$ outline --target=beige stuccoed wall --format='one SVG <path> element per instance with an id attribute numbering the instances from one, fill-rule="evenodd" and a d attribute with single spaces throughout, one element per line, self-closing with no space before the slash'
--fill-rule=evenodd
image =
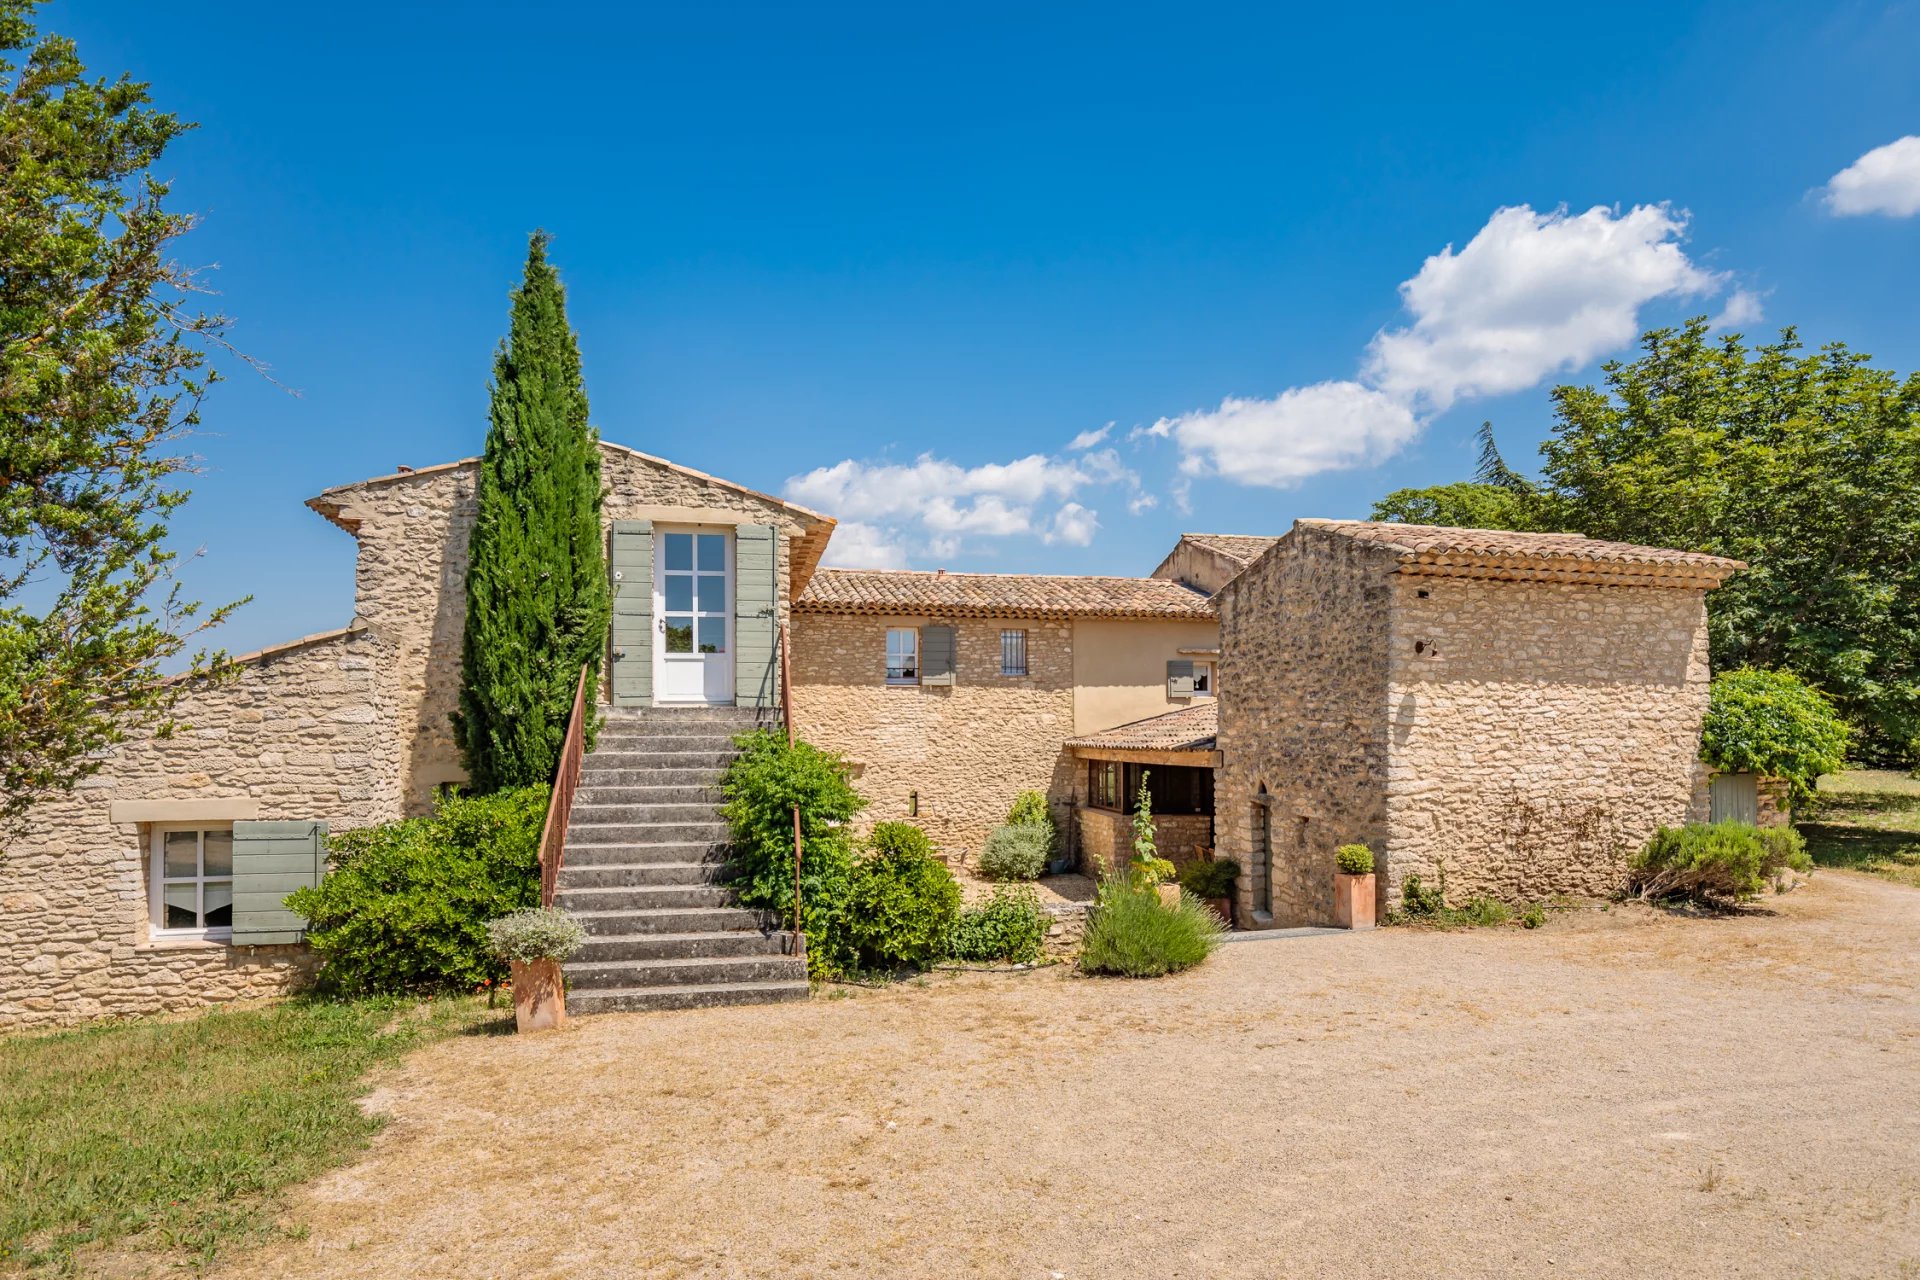
<path id="1" fill-rule="evenodd" d="M 1402 575 L 1392 579 L 1393 618 L 1389 643 L 1386 894 L 1396 899 L 1408 873 L 1437 885 L 1443 868 L 1450 901 L 1482 893 L 1518 903 L 1561 894 L 1603 896 L 1624 886 L 1626 859 L 1661 825 L 1688 821 L 1703 772 L 1697 757 L 1709 682 L 1704 594 L 1695 589 L 1486 581 Z"/>
<path id="2" fill-rule="evenodd" d="M 882 820 L 915 820 L 949 856 L 970 858 L 1022 790 L 1040 790 L 1054 801 L 1056 820 L 1064 827 L 1074 766 L 1063 743 L 1074 734 L 1073 627 L 1065 621 L 833 615 L 801 611 L 794 624 L 793 694 L 796 732 L 818 746 L 840 753 L 859 766 L 855 784 L 870 804 L 859 820 L 863 828 Z M 885 632 L 889 626 L 916 627 L 943 623 L 956 627 L 956 672 L 953 687 L 889 686 L 885 683 Z M 1000 630 L 1022 627 L 1028 631 L 1028 676 L 1000 676 Z M 919 816 L 910 816 L 911 793 L 919 793 Z"/>
<path id="3" fill-rule="evenodd" d="M 341 519 L 358 523 L 356 609 L 359 619 L 395 646 L 395 658 L 387 672 L 393 716 L 390 725 L 400 756 L 406 805 L 411 814 L 428 811 L 436 786 L 465 778 L 449 717 L 457 706 L 461 676 L 468 544 L 476 511 L 477 465 L 472 463 L 330 490 L 325 500 L 342 505 Z M 790 544 L 805 527 L 800 516 L 774 502 L 611 448 L 603 452 L 604 520 L 647 519 L 660 523 L 771 523 L 780 529 L 777 570 L 780 620 L 787 620 Z"/>
<path id="4" fill-rule="evenodd" d="M 1192 699 L 1169 699 L 1166 693 L 1166 662 L 1180 657 L 1180 648 L 1215 648 L 1219 642 L 1219 626 L 1212 620 L 1188 621 L 1078 619 L 1073 622 L 1073 679 L 1075 687 L 1075 734 L 1087 734 L 1190 706 Z"/>
<path id="5" fill-rule="evenodd" d="M 1243 922 L 1257 922 L 1259 870 L 1266 856 L 1261 807 L 1255 800 L 1265 785 L 1272 824 L 1271 924 L 1281 927 L 1331 922 L 1333 849 L 1353 840 L 1379 846 L 1386 830 L 1385 779 L 1387 748 L 1384 712 L 1388 674 L 1386 647 L 1391 556 L 1378 548 L 1297 529 L 1221 592 L 1222 684 L 1215 820 L 1216 856 L 1238 860 L 1242 868 L 1237 914 Z"/>
<path id="6" fill-rule="evenodd" d="M 51 1025 L 98 1017 L 175 1010 L 285 991 L 308 971 L 305 947 L 238 947 L 206 942 L 148 942 L 149 828 L 143 823 L 113 823 L 113 801 L 250 801 L 251 816 L 267 820 L 327 820 L 336 831 L 398 816 L 397 762 L 375 675 L 390 654 L 366 631 L 293 644 L 245 666 L 234 681 L 189 693 L 178 712 L 188 726 L 168 741 L 146 737 L 115 747 L 105 767 L 67 796 L 32 809 L 22 832 L 7 842 L 0 860 L 0 1026 Z"/>

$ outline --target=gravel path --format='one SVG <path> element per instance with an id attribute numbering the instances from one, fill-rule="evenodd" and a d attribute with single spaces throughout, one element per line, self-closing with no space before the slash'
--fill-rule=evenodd
<path id="1" fill-rule="evenodd" d="M 550 1037 L 473 1037 L 423 1051 L 382 1086 L 394 1121 L 365 1159 L 299 1192 L 293 1214 L 309 1235 L 229 1262 L 231 1277 L 987 1276 L 991 1277 L 1650 1276 L 1920 1276 L 1920 890 L 1826 872 L 1758 915 L 1687 921 L 1636 908 L 1571 913 L 1541 929 L 1442 934 L 1405 930 L 1234 945 L 1197 971 L 1157 982 L 1079 979 L 1063 971 L 959 977 L 776 1008 L 601 1017 Z"/>

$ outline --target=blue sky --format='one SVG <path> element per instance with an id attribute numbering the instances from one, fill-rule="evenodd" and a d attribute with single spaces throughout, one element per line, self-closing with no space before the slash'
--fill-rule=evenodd
<path id="1" fill-rule="evenodd" d="M 1296 515 L 1358 516 L 1387 489 L 1466 477 L 1474 428 L 1489 417 L 1516 463 L 1548 432 L 1547 387 L 1584 379 L 1644 325 L 1728 313 L 1750 334 L 1792 322 L 1813 342 L 1843 339 L 1901 371 L 1920 367 L 1920 215 L 1920 76 L 1920 5 L 1315 6 L 1311 7 L 910 6 L 376 5 L 283 6 L 59 1 L 42 25 L 75 36 L 90 67 L 151 80 L 158 103 L 202 124 L 165 159 L 178 206 L 205 214 L 181 256 L 213 264 L 236 344 L 265 361 L 296 398 L 236 367 L 207 403 L 204 474 L 177 525 L 182 547 L 206 550 L 183 574 L 202 598 L 256 597 L 218 638 L 235 651 L 342 624 L 351 615 L 352 541 L 300 505 L 325 486 L 476 453 L 484 431 L 487 372 L 531 229 L 546 227 L 570 291 L 597 426 L 610 438 L 840 515 L 842 558 L 934 568 L 1147 573 L 1182 529 L 1280 533 Z"/>

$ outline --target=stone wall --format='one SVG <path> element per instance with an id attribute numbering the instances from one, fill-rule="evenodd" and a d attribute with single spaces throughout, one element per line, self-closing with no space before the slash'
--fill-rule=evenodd
<path id="1" fill-rule="evenodd" d="M 0 856 L 0 1026 L 63 1024 L 99 1017 L 175 1010 L 286 991 L 311 970 L 306 947 L 236 947 L 205 941 L 148 940 L 150 826 L 112 821 L 110 805 L 118 801 L 246 801 L 257 819 L 327 820 L 336 831 L 397 816 L 400 806 L 396 745 L 381 703 L 376 674 L 391 655 L 370 632 L 359 630 L 296 641 L 247 661 L 236 680 L 188 693 L 178 711 L 186 727 L 168 741 L 145 737 L 116 747 L 105 767 L 70 795 L 35 808 Z"/>
<path id="2" fill-rule="evenodd" d="M 1699 782 L 1698 745 L 1709 680 L 1703 592 L 1689 589 L 1395 576 L 1385 711 L 1389 732 L 1386 794 L 1388 833 L 1381 865 L 1383 897 L 1395 901 L 1407 875 L 1417 873 L 1428 886 L 1444 880 L 1450 901 L 1483 893 L 1517 903 L 1559 895 L 1602 896 L 1623 886 L 1626 859 L 1661 825 L 1688 821 Z"/>
<path id="3" fill-rule="evenodd" d="M 859 819 L 864 828 L 882 820 L 916 821 L 950 857 L 961 861 L 977 850 L 1022 790 L 1039 790 L 1054 800 L 1056 822 L 1064 826 L 1074 765 L 1063 743 L 1073 735 L 1074 707 L 1072 629 L 1065 621 L 862 616 L 802 612 L 794 625 L 793 694 L 796 732 L 818 746 L 840 753 L 856 764 L 856 785 L 870 803 Z M 956 627 L 956 672 L 953 686 L 889 686 L 885 680 L 885 632 L 890 626 L 913 627 L 945 623 Z M 1028 673 L 1024 678 L 999 675 L 1000 630 L 1022 627 L 1028 631 Z"/>
<path id="4" fill-rule="evenodd" d="M 1097 878 L 1118 870 L 1124 873 L 1132 857 L 1132 815 L 1082 805 L 1075 809 L 1080 869 Z M 1156 843 L 1161 856 L 1180 869 L 1201 858 L 1197 850 L 1212 845 L 1212 817 L 1204 814 L 1159 814 L 1155 815 Z"/>
<path id="5" fill-rule="evenodd" d="M 359 619 L 393 646 L 395 655 L 386 676 L 393 715 L 390 727 L 402 761 L 407 812 L 427 812 L 437 785 L 465 779 L 449 716 L 456 708 L 461 677 L 468 545 L 476 512 L 477 463 L 467 462 L 330 490 L 321 501 L 338 508 L 336 519 L 357 529 L 356 612 Z M 686 523 L 764 523 L 779 526 L 779 620 L 787 620 L 791 542 L 807 526 L 800 516 L 769 499 L 610 446 L 603 451 L 604 520 L 633 519 Z"/>
<path id="6" fill-rule="evenodd" d="M 1331 923 L 1335 848 L 1353 841 L 1383 847 L 1386 830 L 1388 612 L 1394 559 L 1384 549 L 1298 527 L 1220 593 L 1222 650 L 1219 746 L 1222 762 L 1215 775 L 1216 857 L 1236 859 L 1242 867 L 1236 916 L 1277 927 Z M 1271 886 L 1261 883 L 1270 859 Z"/>

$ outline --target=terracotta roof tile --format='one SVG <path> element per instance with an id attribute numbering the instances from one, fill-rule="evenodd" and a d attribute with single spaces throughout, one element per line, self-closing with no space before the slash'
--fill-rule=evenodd
<path id="1" fill-rule="evenodd" d="M 1274 536 L 1184 533 L 1182 539 L 1242 565 L 1249 564 L 1280 539 Z"/>
<path id="2" fill-rule="evenodd" d="M 931 614 L 941 616 L 1008 617 L 1214 618 L 1217 611 L 1207 597 L 1179 583 L 1161 579 L 1088 576 L 958 573 L 922 571 L 820 569 L 794 607 L 803 612 L 850 614 Z"/>
<path id="3" fill-rule="evenodd" d="M 1399 554 L 1402 572 L 1522 580 L 1587 581 L 1629 584 L 1711 587 L 1745 566 L 1743 562 L 1701 553 L 1592 539 L 1576 534 L 1501 531 L 1344 520 L 1301 519 L 1295 527 L 1380 546 Z"/>
<path id="4" fill-rule="evenodd" d="M 1218 709 L 1216 700 L 1206 699 L 1175 711 L 1101 731 L 1069 739 L 1067 746 L 1124 750 L 1211 750 L 1215 748 L 1218 729 Z"/>

